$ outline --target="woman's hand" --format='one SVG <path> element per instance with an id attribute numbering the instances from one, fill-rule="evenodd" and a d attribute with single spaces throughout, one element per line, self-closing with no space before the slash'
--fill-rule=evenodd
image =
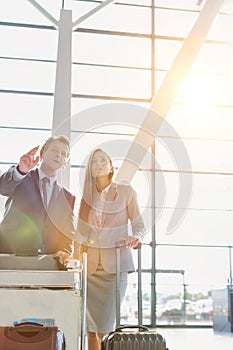
<path id="1" fill-rule="evenodd" d="M 132 248 L 137 249 L 141 243 L 139 239 L 133 236 L 130 236 L 126 239 L 125 244 L 126 248 Z"/>
<path id="2" fill-rule="evenodd" d="M 54 257 L 58 259 L 60 263 L 66 267 L 68 263 L 69 263 L 72 258 L 72 254 L 71 253 L 67 251 L 68 252 L 62 251 L 58 251 L 58 252 L 54 254 Z"/>

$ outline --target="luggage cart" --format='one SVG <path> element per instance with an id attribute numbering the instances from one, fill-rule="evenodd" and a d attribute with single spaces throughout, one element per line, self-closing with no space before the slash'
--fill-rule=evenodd
<path id="1" fill-rule="evenodd" d="M 40 269 L 39 257 L 17 257 L 6 254 L 0 255 L 0 327 L 8 327 L 21 320 L 33 318 L 47 320 L 45 319 L 54 320 L 54 325 L 63 331 L 65 338 L 67 350 L 85 350 L 86 332 L 85 324 L 86 306 L 86 253 L 83 253 L 83 257 L 82 268 L 72 269 L 65 271 Z M 28 269 L 20 270 L 20 259 L 25 269 L 25 259 L 29 258 Z M 52 256 L 43 256 L 53 264 L 55 264 Z M 48 268 L 48 264 L 44 264 L 45 267 Z M 12 266 L 17 262 L 16 267 Z M 8 261 L 7 266 L 4 262 Z"/>

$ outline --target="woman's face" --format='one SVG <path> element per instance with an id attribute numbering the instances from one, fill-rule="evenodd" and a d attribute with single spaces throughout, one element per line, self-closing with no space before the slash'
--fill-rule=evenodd
<path id="1" fill-rule="evenodd" d="M 108 176 L 112 169 L 110 161 L 108 157 L 104 152 L 100 151 L 96 151 L 93 156 L 91 164 L 91 173 L 93 178 L 104 176 Z"/>

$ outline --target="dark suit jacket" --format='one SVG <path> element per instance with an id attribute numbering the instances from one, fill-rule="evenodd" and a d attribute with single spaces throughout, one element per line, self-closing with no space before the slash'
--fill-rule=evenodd
<path id="1" fill-rule="evenodd" d="M 62 186 L 55 182 L 52 197 L 49 204 L 49 208 L 45 209 L 43 203 L 39 187 L 39 175 L 37 169 L 30 171 L 21 181 L 15 181 L 13 177 L 14 166 L 0 177 L 0 194 L 8 197 L 6 204 L 4 217 L 0 226 L 0 252 L 5 253 L 13 253 L 18 249 L 41 249 L 41 253 L 52 254 L 65 248 L 69 249 L 74 233 L 73 211 L 74 207 L 75 197 Z"/>

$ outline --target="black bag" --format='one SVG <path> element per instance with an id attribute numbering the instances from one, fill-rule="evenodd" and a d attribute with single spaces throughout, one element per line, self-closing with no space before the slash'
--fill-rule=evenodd
<path id="1" fill-rule="evenodd" d="M 116 312 L 116 327 L 115 331 L 108 333 L 110 334 L 105 335 L 101 343 L 101 350 L 115 350 L 113 349 L 122 350 L 142 350 L 146 349 L 155 350 L 168 350 L 166 347 L 166 342 L 164 338 L 159 334 L 153 331 L 149 331 L 149 329 L 141 324 L 142 322 L 142 303 L 141 280 L 141 244 L 138 248 L 138 325 L 134 326 L 128 325 L 123 326 L 119 326 L 120 322 L 120 247 L 123 245 L 119 241 L 116 245 Z"/>
<path id="2" fill-rule="evenodd" d="M 41 324 L 30 322 L 24 322 L 26 323 L 17 324 L 16 326 L 0 327 L 0 350 L 65 350 L 65 341 L 63 333 L 56 327 L 48 327 Z"/>

